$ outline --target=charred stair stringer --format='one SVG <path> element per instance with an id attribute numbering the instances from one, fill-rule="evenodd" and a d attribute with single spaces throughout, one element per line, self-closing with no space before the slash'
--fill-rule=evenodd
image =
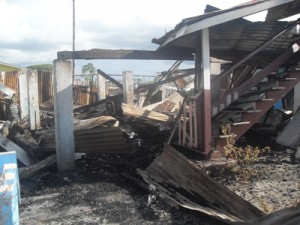
<path id="1" fill-rule="evenodd" d="M 259 121 L 268 110 L 279 100 L 286 95 L 289 91 L 293 89 L 300 80 L 300 71 L 294 71 L 289 74 L 290 79 L 291 78 L 295 78 L 288 81 L 278 81 L 280 89 L 270 90 L 266 91 L 266 96 L 267 96 L 269 100 L 267 101 L 260 101 L 255 103 L 256 107 L 252 114 L 246 111 L 245 112 L 241 112 L 242 114 L 242 120 L 244 123 L 240 122 L 239 124 L 235 126 L 231 126 L 231 132 L 235 134 L 235 140 L 237 140 L 245 134 L 245 132 L 249 130 L 255 123 Z M 222 138 L 217 138 L 216 141 L 216 145 L 219 149 L 226 145 L 226 139 Z"/>
<path id="2" fill-rule="evenodd" d="M 235 103 L 243 96 L 252 88 L 259 84 L 262 80 L 266 78 L 274 71 L 278 68 L 294 54 L 299 51 L 299 43 L 295 43 L 281 55 L 263 69 L 257 73 L 249 79 L 237 87 L 236 87 L 224 94 L 222 98 L 217 101 L 212 107 L 212 116 L 213 122 L 221 114 L 225 115 L 229 113 L 241 113 L 241 121 L 238 122 L 236 126 L 231 126 L 231 132 L 235 134 L 235 140 L 237 140 L 248 130 L 280 99 L 287 94 L 290 90 L 294 88 L 299 81 L 300 71 L 292 71 L 287 75 L 288 79 L 276 81 L 279 87 L 275 88 L 265 89 L 267 90 L 260 93 L 264 95 L 263 101 L 253 101 L 253 108 L 250 112 L 241 110 L 240 112 L 236 111 L 232 112 L 229 108 Z M 224 145 L 226 145 L 226 140 L 224 135 L 217 136 L 213 135 L 213 143 L 218 150 L 222 150 Z M 218 126 L 223 122 L 217 122 Z M 250 102 L 247 104 L 251 104 Z"/>

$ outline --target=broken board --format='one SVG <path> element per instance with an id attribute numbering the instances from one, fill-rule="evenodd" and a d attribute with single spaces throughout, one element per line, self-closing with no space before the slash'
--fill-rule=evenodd
<path id="1" fill-rule="evenodd" d="M 20 147 L 13 142 L 9 140 L 9 139 L 5 137 L 1 134 L 0 135 L 0 146 L 5 150 L 9 152 L 15 151 L 17 156 L 17 159 L 26 166 L 30 166 L 31 165 L 36 161 L 34 157 L 33 157 Z"/>
<path id="2" fill-rule="evenodd" d="M 198 167 L 189 160 L 183 155 L 169 145 L 165 145 L 163 153 L 155 159 L 149 167 L 144 171 L 138 170 L 139 173 L 147 183 L 155 185 L 160 193 L 175 204 L 190 209 L 202 212 L 225 222 L 231 223 L 240 222 L 247 222 L 259 218 L 265 214 L 254 206 L 236 194 L 207 175 Z"/>
<path id="3" fill-rule="evenodd" d="M 148 120 L 152 120 L 158 122 L 169 123 L 173 121 L 173 116 L 169 116 L 165 114 L 143 109 L 128 105 L 123 103 L 122 106 L 123 112 L 125 115 L 143 119 Z"/>

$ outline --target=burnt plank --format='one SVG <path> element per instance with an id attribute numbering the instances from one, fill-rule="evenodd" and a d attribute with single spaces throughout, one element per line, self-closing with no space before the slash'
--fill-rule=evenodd
<path id="1" fill-rule="evenodd" d="M 203 171 L 184 156 L 169 145 L 165 145 L 163 153 L 155 159 L 151 165 L 144 171 L 138 171 L 142 175 L 146 182 L 155 183 L 159 191 L 161 191 L 175 202 L 180 205 L 187 208 L 196 209 L 224 221 L 235 222 L 241 221 L 246 222 L 260 217 L 264 215 L 264 213 L 254 206 L 207 175 Z"/>
<path id="2" fill-rule="evenodd" d="M 104 49 L 90 49 L 92 50 L 72 51 L 62 51 L 57 53 L 57 58 L 61 60 L 76 59 L 88 59 L 86 60 L 95 59 L 125 59 L 148 60 L 193 60 L 193 54 L 176 53 L 172 52 L 172 53 L 165 51 L 157 51 L 135 50 L 130 50 L 122 49 L 118 50 Z"/>
<path id="3" fill-rule="evenodd" d="M 5 150 L 9 152 L 14 151 L 16 152 L 17 158 L 18 160 L 26 166 L 29 166 L 33 164 L 36 160 L 34 157 L 29 154 L 23 149 L 7 138 L 0 134 L 0 146 Z"/>
<path id="4" fill-rule="evenodd" d="M 235 225 L 298 225 L 300 220 L 300 205 L 299 205 L 295 207 L 286 208 L 267 215 L 257 219 L 251 221 L 247 223 L 238 223 Z"/>

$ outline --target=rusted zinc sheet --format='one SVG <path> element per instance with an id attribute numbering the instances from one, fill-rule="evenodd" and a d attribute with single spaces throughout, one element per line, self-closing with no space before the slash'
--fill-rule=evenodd
<path id="1" fill-rule="evenodd" d="M 43 102 L 49 102 L 53 103 L 53 75 L 51 71 L 42 70 L 38 70 L 38 83 L 39 99 L 40 103 Z"/>
<path id="2" fill-rule="evenodd" d="M 75 151 L 82 153 L 112 153 L 116 154 L 123 153 L 133 153 L 133 148 L 129 145 L 128 145 L 124 139 L 120 128 L 114 127 L 96 127 L 92 129 L 80 130 L 74 131 L 75 139 Z M 43 138 L 40 144 L 38 151 L 42 151 L 53 152 L 55 151 L 55 137 L 46 137 L 48 138 Z"/>
<path id="3" fill-rule="evenodd" d="M 183 155 L 169 145 L 165 145 L 163 153 L 155 159 L 149 167 L 145 171 L 139 170 L 138 171 L 146 182 L 155 185 L 159 193 L 174 204 L 190 209 L 202 212 L 223 221 L 231 223 L 238 222 L 247 222 L 259 218 L 265 214 L 254 206 L 207 175 L 198 167 L 189 160 Z"/>
<path id="4" fill-rule="evenodd" d="M 74 85 L 73 88 L 73 100 L 74 104 L 85 105 L 92 104 L 90 103 L 95 103 L 97 99 L 97 88 L 93 86 L 93 87 L 78 85 Z"/>
<path id="5" fill-rule="evenodd" d="M 175 105 L 175 103 L 170 101 L 166 101 L 162 103 L 155 107 L 153 110 L 154 111 L 161 113 L 168 113 L 172 110 Z"/>
<path id="6" fill-rule="evenodd" d="M 281 133 L 277 136 L 276 141 L 276 143 L 280 144 L 287 147 L 294 149 L 296 148 L 299 142 L 300 138 L 300 128 L 299 130 L 300 124 L 300 110 L 298 110 L 291 120 Z"/>
<path id="7" fill-rule="evenodd" d="M 19 101 L 19 88 L 18 77 L 19 77 L 18 75 L 18 71 L 13 71 L 15 72 L 6 72 L 4 78 L 1 82 L 3 82 L 3 86 L 4 85 L 9 88 L 13 90 L 14 91 L 16 95 L 17 101 Z"/>
<path id="8" fill-rule="evenodd" d="M 170 113 L 176 111 L 174 110 L 179 110 L 179 103 L 182 102 L 183 102 L 183 97 L 177 92 L 173 92 L 172 94 L 165 99 L 163 101 L 152 104 L 145 107 L 143 107 L 143 109 L 148 110 L 155 111 L 163 113 Z"/>

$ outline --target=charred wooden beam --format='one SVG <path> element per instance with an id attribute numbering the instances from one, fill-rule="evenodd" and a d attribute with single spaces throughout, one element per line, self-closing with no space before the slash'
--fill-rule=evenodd
<path id="1" fill-rule="evenodd" d="M 157 86 L 178 80 L 191 75 L 195 74 L 195 70 L 194 69 L 190 69 L 188 70 L 183 74 L 173 77 L 168 78 L 164 80 L 159 81 L 155 83 L 147 85 L 142 85 L 135 90 L 135 92 L 142 92 L 149 89 L 153 88 Z"/>
<path id="2" fill-rule="evenodd" d="M 192 54 L 172 53 L 160 51 L 133 50 L 122 50 L 100 49 L 90 49 L 92 50 L 73 51 L 62 51 L 57 53 L 57 57 L 59 60 L 78 59 L 84 59 L 88 60 L 99 59 L 124 59 L 147 60 L 193 60 Z"/>
<path id="3" fill-rule="evenodd" d="M 275 212 L 268 215 L 264 216 L 260 218 L 255 219 L 247 223 L 238 223 L 235 225 L 298 225 L 300 220 L 300 205 L 299 205 L 295 207 L 286 208 Z"/>
<path id="4" fill-rule="evenodd" d="M 123 98 L 123 94 L 119 94 L 114 96 L 109 96 L 105 99 L 103 99 L 91 104 L 82 106 L 74 109 L 73 111 L 74 113 L 78 113 L 89 109 L 89 108 L 97 106 L 103 104 L 107 104 L 109 102 L 114 102 L 115 105 L 117 102 L 121 102 Z"/>
<path id="5" fill-rule="evenodd" d="M 99 74 L 105 78 L 110 81 L 118 87 L 122 89 L 123 89 L 123 85 L 118 81 L 113 78 L 101 70 L 99 68 L 97 71 L 98 75 Z"/>
<path id="6" fill-rule="evenodd" d="M 54 154 L 32 165 L 27 167 L 23 167 L 19 168 L 19 175 L 20 179 L 24 179 L 29 177 L 35 174 L 41 170 L 46 168 L 56 163 L 56 155 Z M 76 153 L 75 155 L 75 159 L 78 159 L 82 157 L 86 153 Z"/>
<path id="7" fill-rule="evenodd" d="M 5 137 L 1 134 L 0 135 L 0 146 L 5 150 L 9 152 L 14 151 L 16 152 L 17 159 L 26 166 L 29 166 L 33 164 L 36 160 L 34 157 L 29 154 L 24 150 L 13 142 L 9 140 L 9 139 Z"/>
<path id="8" fill-rule="evenodd" d="M 144 101 L 143 106 L 149 105 L 150 103 L 151 98 L 156 94 L 158 93 L 161 88 L 160 89 L 160 84 L 154 86 L 148 90 Z M 177 69 L 182 62 L 181 60 L 177 60 L 169 69 L 167 72 L 162 73 L 162 75 L 159 80 L 160 81 L 165 80 L 171 77 L 172 77 L 172 73 Z"/>

